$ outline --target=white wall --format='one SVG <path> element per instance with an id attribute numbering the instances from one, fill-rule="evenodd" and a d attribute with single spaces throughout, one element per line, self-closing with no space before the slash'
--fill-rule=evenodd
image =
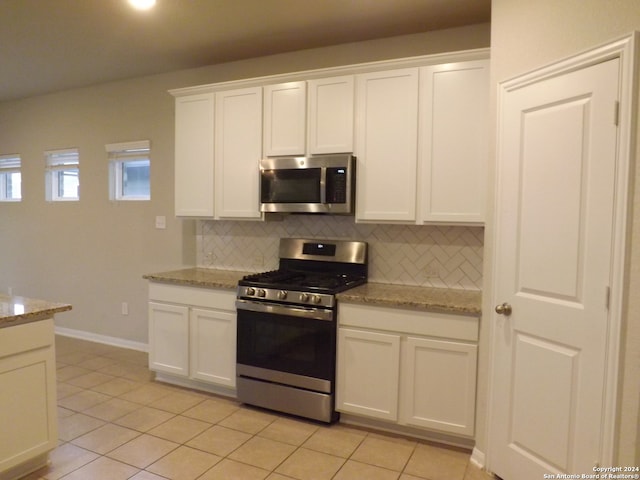
<path id="1" fill-rule="evenodd" d="M 566 57 L 611 41 L 640 28 L 640 5 L 637 0 L 492 0 L 491 48 L 492 52 L 492 123 L 495 137 L 496 116 L 495 111 L 495 95 L 497 83 Z M 640 465 L 640 448 L 638 444 L 640 428 L 638 415 L 640 396 L 640 288 L 640 188 L 636 188 L 630 236 L 632 243 L 628 264 L 628 299 L 623 320 L 623 353 L 619 426 L 620 430 L 619 441 L 618 465 Z M 490 289 L 492 278 L 490 268 L 492 261 L 493 219 L 489 218 L 485 234 L 485 269 L 484 280 L 485 318 L 490 318 L 492 306 L 489 302 L 493 295 Z M 481 376 L 479 382 L 482 397 L 487 384 L 486 369 L 488 359 L 486 349 L 480 360 Z M 486 406 L 482 400 L 479 430 L 486 431 Z M 478 447 L 483 450 L 487 441 L 481 434 Z M 483 323 L 482 339 L 487 340 L 487 322 Z M 490 157 L 495 158 L 495 151 Z"/>
<path id="2" fill-rule="evenodd" d="M 173 218 L 173 98 L 167 93 L 168 89 L 295 71 L 489 46 L 489 24 L 473 26 L 283 54 L 72 90 L 0 104 L 0 153 L 20 153 L 23 160 L 23 201 L 18 204 L 0 204 L 0 291 L 5 292 L 11 286 L 15 294 L 71 303 L 74 310 L 56 316 L 57 326 L 143 343 L 147 341 L 146 284 L 142 274 L 196 265 L 195 222 Z M 108 200 L 105 144 L 142 139 L 151 140 L 151 202 L 113 203 Z M 44 197 L 43 150 L 77 146 L 80 152 L 81 201 L 72 203 L 46 203 Z M 167 216 L 167 230 L 155 230 L 155 215 Z M 121 315 L 121 302 L 129 303 L 129 316 Z"/>

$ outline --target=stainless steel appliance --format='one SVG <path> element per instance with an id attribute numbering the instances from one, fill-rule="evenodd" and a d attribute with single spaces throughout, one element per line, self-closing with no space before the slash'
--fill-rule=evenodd
<path id="1" fill-rule="evenodd" d="M 337 321 L 336 293 L 367 282 L 368 266 L 368 250 L 366 242 L 326 240 L 288 239 L 280 240 L 279 270 L 245 276 L 239 283 L 237 295 L 237 396 L 241 402 L 326 422 L 336 421 L 339 415 L 335 411 L 335 376 Z"/>
<path id="2" fill-rule="evenodd" d="M 348 153 L 338 155 L 324 155 L 308 157 L 280 157 L 261 159 L 260 164 L 260 184 L 261 212 L 296 213 L 320 213 L 353 214 L 355 187 L 355 158 Z"/>

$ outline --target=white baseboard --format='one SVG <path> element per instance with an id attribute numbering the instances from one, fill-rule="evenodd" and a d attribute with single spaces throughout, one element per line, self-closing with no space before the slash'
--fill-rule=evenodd
<path id="1" fill-rule="evenodd" d="M 481 469 L 484 469 L 485 465 L 485 456 L 484 452 L 481 451 L 474 447 L 471 454 L 470 461 L 476 466 Z"/>
<path id="2" fill-rule="evenodd" d="M 145 352 L 149 351 L 148 344 L 124 339 L 116 337 L 107 336 L 85 331 L 55 326 L 55 334 L 67 337 L 75 338 L 108 345 L 129 349 Z"/>

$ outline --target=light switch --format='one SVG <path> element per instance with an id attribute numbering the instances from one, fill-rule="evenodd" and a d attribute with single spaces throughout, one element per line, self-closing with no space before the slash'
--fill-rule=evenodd
<path id="1" fill-rule="evenodd" d="M 164 216 L 156 216 L 155 219 L 155 225 L 156 229 L 166 229 L 166 217 Z"/>

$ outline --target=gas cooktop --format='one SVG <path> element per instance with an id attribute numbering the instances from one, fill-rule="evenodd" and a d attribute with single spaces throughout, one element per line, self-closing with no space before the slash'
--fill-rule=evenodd
<path id="1" fill-rule="evenodd" d="M 279 268 L 275 270 L 247 275 L 239 281 L 238 298 L 290 304 L 308 304 L 331 308 L 335 306 L 335 294 L 367 282 L 368 265 L 367 244 L 363 242 L 331 240 L 315 240 L 286 238 L 280 240 L 280 251 Z"/>
<path id="2" fill-rule="evenodd" d="M 297 290 L 306 289 L 321 290 L 325 293 L 336 293 L 361 284 L 366 282 L 366 277 L 352 274 L 335 272 L 309 272 L 281 269 L 248 275 L 241 280 L 240 285 L 267 288 Z"/>

